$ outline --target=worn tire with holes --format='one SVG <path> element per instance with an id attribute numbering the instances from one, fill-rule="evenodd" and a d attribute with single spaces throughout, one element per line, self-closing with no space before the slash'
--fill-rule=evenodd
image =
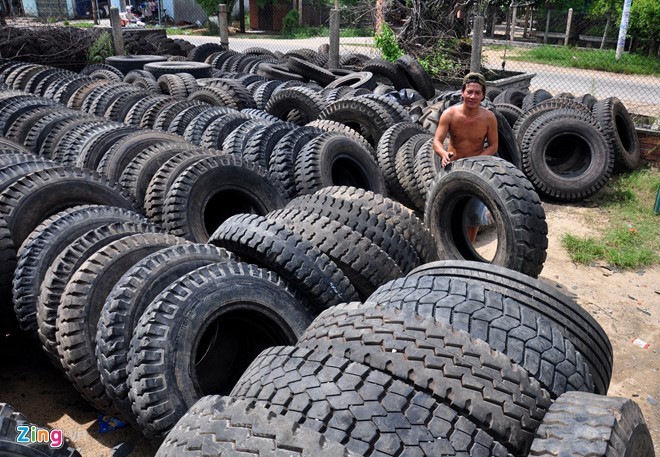
<path id="1" fill-rule="evenodd" d="M 319 457 L 358 457 L 341 444 L 327 439 L 320 433 L 310 429 L 301 429 L 297 422 L 272 414 L 268 408 L 254 405 L 254 401 L 223 396 L 214 395 L 203 397 L 193 405 L 168 434 L 156 453 L 156 457 L 189 457 L 198 456 L 200 452 L 204 454 L 225 455 L 239 452 L 257 455 L 285 454 L 290 457 L 314 456 Z"/>
<path id="2" fill-rule="evenodd" d="M 379 305 L 383 307 L 400 309 L 445 322 L 456 330 L 468 332 L 472 337 L 485 341 L 492 348 L 501 352 L 529 373 L 555 398 L 566 391 L 577 390 L 593 392 L 594 388 L 590 367 L 562 328 L 562 323 L 553 320 L 524 301 L 519 301 L 491 289 L 481 283 L 464 278 L 454 278 L 448 275 L 436 274 L 430 264 L 426 270 L 422 266 L 406 277 L 397 279 L 378 288 L 365 302 L 365 306 Z"/>
<path id="3" fill-rule="evenodd" d="M 254 164 L 234 155 L 221 155 L 210 157 L 194 162 L 181 173 L 168 191 L 163 206 L 163 224 L 173 234 L 199 242 L 206 242 L 210 236 L 225 219 L 235 214 L 248 213 L 264 215 L 285 205 L 287 200 L 280 185 L 269 177 L 266 171 Z"/>
<path id="4" fill-rule="evenodd" d="M 497 233 L 497 248 L 491 262 L 535 277 L 539 276 L 546 258 L 548 242 L 545 215 L 541 202 L 532 185 L 521 171 L 505 160 L 494 157 L 476 157 L 454 161 L 437 177 L 426 200 L 424 221 L 434 235 L 437 245 L 439 258 L 446 259 L 484 260 L 477 252 L 467 237 L 464 212 L 471 198 L 477 198 L 490 210 Z"/>
<path id="5" fill-rule="evenodd" d="M 494 291 L 533 310 L 555 323 L 567 339 L 571 341 L 590 367 L 596 393 L 606 395 L 612 375 L 613 355 L 612 346 L 606 332 L 590 314 L 559 288 L 553 286 L 540 279 L 536 279 L 524 274 L 500 266 L 480 262 L 453 260 L 443 260 L 423 265 L 412 271 L 409 276 L 420 275 L 443 276 L 479 285 L 488 291 Z"/>
<path id="6" fill-rule="evenodd" d="M 138 321 L 147 307 L 163 290 L 182 276 L 198 268 L 233 258 L 232 254 L 220 248 L 206 244 L 186 243 L 174 245 L 160 249 L 141 259 L 127 270 L 116 282 L 103 305 L 96 330 L 96 349 L 97 367 L 106 393 L 125 418 L 133 415 L 128 397 L 127 372 L 127 359 L 131 338 Z"/>
<path id="7" fill-rule="evenodd" d="M 133 265 L 151 253 L 172 245 L 183 243 L 183 239 L 168 234 L 158 233 L 130 235 L 111 242 L 93 254 L 73 273 L 62 294 L 57 316 L 57 328 L 56 337 L 59 352 L 65 372 L 76 388 L 89 403 L 100 411 L 110 414 L 118 412 L 111 399 L 106 393 L 97 367 L 96 350 L 96 337 L 98 321 L 106 299 L 119 278 Z"/>
<path id="8" fill-rule="evenodd" d="M 259 352 L 273 345 L 293 345 L 312 320 L 312 314 L 304 306 L 297 295 L 274 273 L 243 262 L 226 261 L 197 269 L 183 276 L 166 288 L 148 307 L 140 319 L 132 338 L 128 359 L 128 373 L 129 397 L 138 422 L 146 436 L 163 437 L 198 399 L 212 392 L 229 393 L 244 370 Z M 205 352 L 200 351 L 199 344 L 204 344 Z"/>
<path id="9" fill-rule="evenodd" d="M 653 440 L 640 408 L 632 399 L 591 394 L 583 392 L 566 392 L 554 402 L 537 431 L 537 436 L 532 445 L 530 456 L 546 457 L 564 455 L 578 457 L 655 457 Z"/>
<path id="10" fill-rule="evenodd" d="M 435 94 L 435 89 L 431 78 L 419 62 L 412 55 L 404 54 L 395 61 L 396 66 L 402 70 L 407 77 L 411 87 L 419 92 L 426 100 L 433 98 Z"/>

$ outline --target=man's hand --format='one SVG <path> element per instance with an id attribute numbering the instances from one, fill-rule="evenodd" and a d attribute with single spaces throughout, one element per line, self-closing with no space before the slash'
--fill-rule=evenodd
<path id="1" fill-rule="evenodd" d="M 450 162 L 451 161 L 451 157 L 454 155 L 453 152 L 446 152 L 443 154 L 442 152 L 438 152 L 438 154 L 441 158 L 441 165 L 443 168 L 447 166 Z"/>

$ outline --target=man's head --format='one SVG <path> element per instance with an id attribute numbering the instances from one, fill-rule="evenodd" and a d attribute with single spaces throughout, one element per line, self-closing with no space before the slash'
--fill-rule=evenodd
<path id="1" fill-rule="evenodd" d="M 473 72 L 469 72 L 463 79 L 462 89 L 462 93 L 465 98 L 466 94 L 466 90 L 470 91 L 469 84 L 475 83 L 481 86 L 481 101 L 485 100 L 486 86 L 485 78 L 479 73 Z"/>

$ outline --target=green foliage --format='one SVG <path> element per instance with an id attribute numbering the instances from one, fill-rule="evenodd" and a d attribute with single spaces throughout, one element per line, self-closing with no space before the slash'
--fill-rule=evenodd
<path id="1" fill-rule="evenodd" d="M 396 35 L 394 33 L 387 23 L 383 23 L 379 32 L 374 35 L 374 41 L 376 46 L 381 52 L 383 59 L 390 61 L 395 61 L 404 54 L 398 43 Z"/>
<path id="2" fill-rule="evenodd" d="M 611 72 L 616 73 L 660 76 L 660 59 L 634 54 L 624 53 L 619 61 L 615 59 L 615 50 L 579 49 L 572 47 L 543 45 L 535 48 L 519 50 L 516 54 L 507 57 L 511 60 L 516 60 L 550 64 L 556 66 L 578 68 Z"/>
<path id="3" fill-rule="evenodd" d="M 292 34 L 295 29 L 299 28 L 299 15 L 298 11 L 294 10 L 290 10 L 284 17 L 282 23 L 282 33 L 288 34 Z"/>
<path id="4" fill-rule="evenodd" d="M 635 0 L 631 6 L 630 21 L 628 32 L 631 36 L 644 37 L 647 39 L 660 39 L 660 27 L 657 25 L 660 24 L 660 2 L 657 0 Z"/>
<path id="5" fill-rule="evenodd" d="M 656 193 L 660 187 L 660 173 L 650 169 L 642 169 L 620 176 L 595 199 L 596 203 L 608 213 L 609 223 L 598 221 L 602 231 L 597 237 L 579 237 L 566 233 L 562 239 L 562 244 L 569 254 L 572 260 L 579 263 L 590 264 L 601 260 L 622 269 L 631 269 L 660 263 L 660 224 L 657 217 L 653 212 Z"/>
<path id="6" fill-rule="evenodd" d="M 455 44 L 449 40 L 440 42 L 435 46 L 433 47 L 432 51 L 425 56 L 419 59 L 420 63 L 429 75 L 433 77 L 451 76 L 459 70 L 461 65 L 458 59 L 451 54 Z"/>
<path id="7" fill-rule="evenodd" d="M 110 33 L 104 32 L 89 46 L 87 54 L 89 63 L 104 63 L 106 58 L 114 55 L 114 51 L 112 39 Z"/>
<path id="8" fill-rule="evenodd" d="M 196 0 L 198 4 L 202 7 L 208 16 L 217 15 L 219 11 L 219 0 Z M 229 15 L 232 10 L 236 0 L 227 0 L 224 2 L 227 6 L 227 11 Z"/>

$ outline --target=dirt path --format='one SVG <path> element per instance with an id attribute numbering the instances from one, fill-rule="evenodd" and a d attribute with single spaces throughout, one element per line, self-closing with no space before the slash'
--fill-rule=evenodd
<path id="1" fill-rule="evenodd" d="M 660 269 L 656 268 L 623 273 L 600 266 L 587 267 L 574 265 L 560 245 L 561 235 L 566 232 L 580 235 L 592 233 L 592 228 L 607 222 L 607 213 L 596 208 L 591 208 L 588 203 L 569 205 L 544 204 L 549 227 L 548 258 L 541 276 L 564 292 L 572 296 L 595 317 L 607 332 L 614 348 L 614 372 L 609 395 L 633 398 L 642 409 L 654 439 L 656 454 L 660 455 L 660 342 Z M 150 457 L 157 449 L 137 432 L 128 428 L 101 434 L 96 421 L 98 414 L 85 403 L 65 378 L 49 364 L 36 343 L 23 336 L 3 335 L 0 344 L 0 360 L 4 361 L 0 375 L 0 401 L 9 403 L 26 414 L 32 422 L 63 430 L 85 457 L 110 457 L 112 447 L 126 441 L 135 445 L 130 457 Z M 638 337 L 651 345 L 644 350 L 630 341 Z"/>

